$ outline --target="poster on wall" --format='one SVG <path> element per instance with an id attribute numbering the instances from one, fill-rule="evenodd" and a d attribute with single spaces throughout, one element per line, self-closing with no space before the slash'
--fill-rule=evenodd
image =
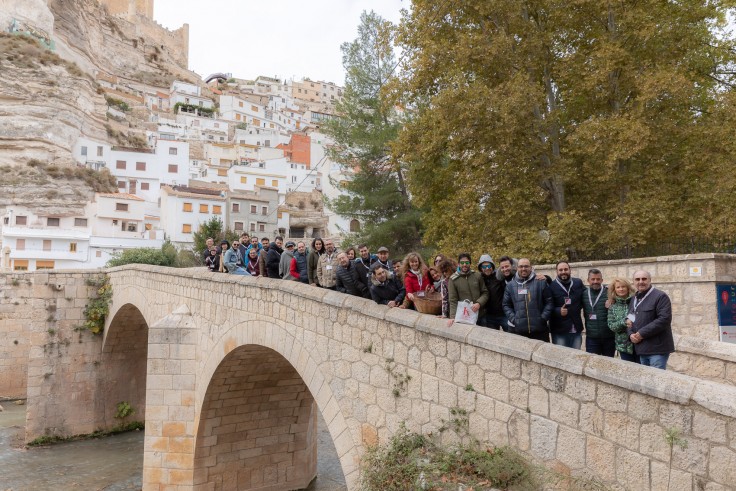
<path id="1" fill-rule="evenodd" d="M 719 325 L 720 339 L 723 342 L 736 343 L 736 285 L 732 284 L 716 284 L 717 294 L 718 316 Z"/>

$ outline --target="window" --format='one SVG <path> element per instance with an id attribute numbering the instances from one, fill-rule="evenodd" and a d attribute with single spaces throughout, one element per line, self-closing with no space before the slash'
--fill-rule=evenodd
<path id="1" fill-rule="evenodd" d="M 256 185 L 261 186 L 265 186 L 265 178 L 257 178 L 256 181 Z"/>
<path id="2" fill-rule="evenodd" d="M 26 225 L 27 223 L 27 216 L 16 216 L 15 224 L 18 225 Z"/>
<path id="3" fill-rule="evenodd" d="M 97 146 L 97 155 L 98 157 L 102 157 L 103 155 L 103 147 L 101 146 Z"/>
<path id="4" fill-rule="evenodd" d="M 272 180 L 271 185 L 273 187 L 278 187 L 278 180 Z"/>
<path id="5" fill-rule="evenodd" d="M 250 213 L 252 214 L 256 214 L 257 212 L 257 205 L 251 205 L 250 209 Z"/>
<path id="6" fill-rule="evenodd" d="M 292 183 L 296 183 L 297 181 L 297 176 L 292 176 Z"/>
<path id="7" fill-rule="evenodd" d="M 74 253 L 78 252 L 77 251 L 77 243 L 71 242 L 69 245 L 69 252 Z"/>
<path id="8" fill-rule="evenodd" d="M 129 232 L 137 232 L 137 223 L 135 222 L 123 222 L 123 230 Z"/>
<path id="9" fill-rule="evenodd" d="M 149 183 L 141 183 L 141 185 L 140 189 L 143 190 L 149 190 L 150 188 L 150 187 Z"/>
<path id="10" fill-rule="evenodd" d="M 256 224 L 252 222 L 250 224 L 250 230 L 251 232 L 255 232 L 256 230 Z"/>
<path id="11" fill-rule="evenodd" d="M 265 224 L 261 223 L 259 223 L 259 232 L 265 232 Z"/>
<path id="12" fill-rule="evenodd" d="M 360 232 L 360 222 L 356 219 L 354 219 L 350 221 L 350 232 Z"/>
<path id="13" fill-rule="evenodd" d="M 77 227 L 86 227 L 88 222 L 86 218 L 75 218 L 75 221 L 74 226 Z"/>
<path id="14" fill-rule="evenodd" d="M 47 226 L 52 227 L 58 227 L 60 223 L 60 219 L 58 218 L 47 217 Z"/>
<path id="15" fill-rule="evenodd" d="M 234 222 L 234 230 L 237 231 L 243 231 L 243 222 L 236 222 L 238 221 Z"/>
<path id="16" fill-rule="evenodd" d="M 81 149 L 81 155 L 83 156 L 87 156 L 87 148 L 86 146 L 82 146 Z"/>
<path id="17" fill-rule="evenodd" d="M 152 224 L 148 223 L 146 223 L 144 227 L 146 231 L 148 231 L 152 230 Z"/>
<path id="18" fill-rule="evenodd" d="M 227 169 L 218 169 L 217 174 L 219 176 L 227 176 Z"/>
<path id="19" fill-rule="evenodd" d="M 277 212 L 277 217 L 278 219 L 282 219 L 283 217 L 283 213 L 281 212 Z"/>
<path id="20" fill-rule="evenodd" d="M 169 155 L 178 155 L 178 149 L 175 147 L 170 147 L 169 150 Z"/>
<path id="21" fill-rule="evenodd" d="M 263 215 L 267 215 L 268 213 L 268 207 L 266 206 L 262 206 L 262 213 Z"/>
<path id="22" fill-rule="evenodd" d="M 221 214 L 222 212 L 221 206 L 219 205 L 213 205 L 213 209 L 212 213 L 215 214 Z"/>
<path id="23" fill-rule="evenodd" d="M 116 211 L 122 211 L 127 212 L 128 210 L 128 206 L 130 206 L 126 203 L 116 203 Z"/>
<path id="24" fill-rule="evenodd" d="M 117 161 L 116 162 L 116 169 L 126 169 L 126 162 L 124 161 L 119 160 Z"/>
<path id="25" fill-rule="evenodd" d="M 183 211 L 186 212 L 192 212 L 193 210 L 192 203 L 188 203 L 187 202 L 183 203 Z"/>
<path id="26" fill-rule="evenodd" d="M 232 206 L 232 212 L 235 213 L 239 213 L 240 211 L 240 204 L 238 203 L 233 203 Z"/>
<path id="27" fill-rule="evenodd" d="M 240 121 L 241 120 L 241 116 L 240 114 L 236 114 L 236 120 Z"/>
<path id="28" fill-rule="evenodd" d="M 100 253 L 103 251 L 97 250 L 95 256 L 99 258 L 99 256 L 100 258 L 102 254 Z"/>
<path id="29" fill-rule="evenodd" d="M 219 123 L 214 123 L 214 128 L 219 128 Z"/>
<path id="30" fill-rule="evenodd" d="M 265 148 L 266 147 L 270 147 L 271 145 L 270 140 L 266 139 L 264 143 Z M 273 127 L 273 125 L 270 126 Z"/>
<path id="31" fill-rule="evenodd" d="M 243 102 L 241 101 L 239 101 L 239 107 L 243 107 Z"/>
<path id="32" fill-rule="evenodd" d="M 16 239 L 16 250 L 25 250 L 25 239 Z"/>
<path id="33" fill-rule="evenodd" d="M 119 189 L 124 189 L 126 188 L 126 184 L 125 181 L 118 181 L 117 185 Z"/>
<path id="34" fill-rule="evenodd" d="M 192 228 L 191 224 L 183 224 L 182 229 L 182 233 L 189 234 L 190 232 L 191 234 Z"/>
<path id="35" fill-rule="evenodd" d="M 43 240 L 43 250 L 46 251 L 51 251 L 52 247 L 52 241 L 50 240 Z"/>
<path id="36" fill-rule="evenodd" d="M 37 260 L 36 263 L 36 268 L 37 270 L 50 269 L 54 269 L 55 263 L 54 261 L 41 260 Z"/>
<path id="37" fill-rule="evenodd" d="M 205 204 L 200 204 L 199 207 L 199 212 L 202 213 L 209 213 L 209 205 Z"/>
<path id="38" fill-rule="evenodd" d="M 146 163 L 144 162 L 136 162 L 136 170 L 139 171 L 145 171 L 146 169 Z"/>
<path id="39" fill-rule="evenodd" d="M 27 271 L 28 269 L 28 260 L 23 260 L 15 259 L 13 265 L 13 269 L 16 271 Z"/>
<path id="40" fill-rule="evenodd" d="M 178 165 L 174 164 L 169 164 L 168 167 L 168 172 L 171 173 L 178 173 Z"/>
<path id="41" fill-rule="evenodd" d="M 258 112 L 259 108 L 257 106 L 253 105 L 252 104 L 251 109 L 252 111 L 257 112 Z"/>

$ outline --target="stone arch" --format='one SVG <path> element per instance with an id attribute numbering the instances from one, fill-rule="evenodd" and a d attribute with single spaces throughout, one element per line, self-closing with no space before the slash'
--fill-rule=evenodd
<path id="1" fill-rule="evenodd" d="M 199 416 L 199 427 L 195 436 L 195 484 L 206 482 L 212 476 L 207 476 L 203 468 L 209 466 L 218 466 L 217 457 L 213 458 L 212 451 L 204 451 L 205 447 L 214 447 L 218 442 L 238 446 L 249 446 L 248 442 L 247 425 L 238 428 L 237 417 L 230 418 L 216 407 L 222 400 L 222 405 L 242 407 L 257 403 L 248 399 L 263 396 L 254 391 L 266 389 L 275 396 L 268 403 L 279 402 L 280 397 L 290 401 L 300 401 L 298 406 L 294 403 L 292 418 L 301 418 L 290 431 L 295 439 L 306 438 L 302 449 L 290 448 L 298 451 L 292 461 L 305 466 L 306 472 L 297 472 L 294 468 L 285 476 L 305 480 L 304 487 L 312 478 L 316 469 L 316 453 L 310 445 L 316 443 L 316 410 L 309 410 L 310 401 L 323 416 L 335 446 L 348 487 L 352 488 L 357 483 L 359 451 L 328 380 L 320 369 L 321 356 L 307 348 L 291 334 L 295 328 L 290 329 L 280 321 L 269 317 L 257 316 L 260 318 L 240 323 L 225 331 L 209 350 L 210 356 L 199 373 L 196 398 L 196 412 Z M 241 387 L 237 398 L 222 396 L 227 379 L 222 378 L 225 373 L 237 374 L 238 366 L 248 366 L 248 358 L 259 363 L 261 359 L 273 366 L 281 378 L 257 380 L 246 369 L 230 379 Z M 237 437 L 214 438 L 223 424 L 234 424 Z M 262 456 L 258 450 L 238 454 L 248 458 Z M 278 464 L 273 489 L 284 489 L 284 483 L 278 481 Z M 244 471 L 242 479 L 252 479 L 252 475 Z M 240 438 L 239 442 L 226 441 L 231 438 Z M 234 488 L 249 489 L 237 483 Z M 274 412 L 287 408 L 273 407 Z M 282 387 L 290 387 L 290 390 L 280 391 Z M 255 382 L 269 382 L 257 386 Z M 277 446 L 272 449 L 277 451 L 282 448 Z M 228 457 L 220 457 L 225 460 L 235 457 Z M 223 479 L 223 488 L 228 488 Z M 265 443 L 274 439 L 259 442 Z"/>
<path id="2" fill-rule="evenodd" d="M 124 401 L 129 403 L 136 412 L 125 421 L 145 421 L 147 364 L 148 352 L 148 323 L 137 305 L 125 303 L 110 317 L 109 324 L 105 330 L 100 368 L 105 371 L 104 376 L 98 378 L 98 393 L 102 396 L 97 398 L 98 410 L 103 426 L 109 428 L 121 422 L 114 418 L 117 404 Z"/>

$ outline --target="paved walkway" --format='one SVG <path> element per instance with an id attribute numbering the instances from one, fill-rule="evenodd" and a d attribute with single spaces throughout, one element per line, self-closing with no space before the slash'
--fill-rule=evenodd
<path id="1" fill-rule="evenodd" d="M 17 405 L 10 401 L 0 402 L 4 409 L 0 414 L 0 491 L 35 491 L 50 489 L 57 491 L 74 490 L 82 491 L 95 490 L 116 491 L 141 490 L 141 485 L 144 432 L 139 431 L 103 438 L 72 442 L 27 449 L 23 448 L 23 435 L 25 420 L 25 406 Z M 321 416 L 319 422 L 318 477 L 308 489 L 312 491 L 342 491 L 346 489 L 344 477 L 335 453 L 335 448 Z"/>

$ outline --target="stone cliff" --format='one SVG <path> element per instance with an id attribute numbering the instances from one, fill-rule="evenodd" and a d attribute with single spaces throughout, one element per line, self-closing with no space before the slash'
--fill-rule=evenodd
<path id="1" fill-rule="evenodd" d="M 123 126 L 108 117 L 105 89 L 96 82 L 102 76 L 111 76 L 139 87 L 167 92 L 171 81 L 176 78 L 196 82 L 200 78 L 188 69 L 188 25 L 176 31 L 168 31 L 144 15 L 112 16 L 105 6 L 94 0 L 0 0 L 0 165 L 5 170 L 15 167 L 20 171 L 12 172 L 13 192 L 0 202 L 0 215 L 7 204 L 44 205 L 30 197 L 49 194 L 49 189 L 37 190 L 39 183 L 29 175 L 26 163 L 36 161 L 58 167 L 73 166 L 72 147 L 79 136 L 116 144 L 125 144 L 133 141 L 144 142 L 147 114 L 131 115 Z M 77 193 L 59 192 L 59 207 L 66 200 L 72 209 L 83 207 L 93 189 L 89 187 Z M 0 186 L 6 188 L 12 180 L 6 179 Z"/>

